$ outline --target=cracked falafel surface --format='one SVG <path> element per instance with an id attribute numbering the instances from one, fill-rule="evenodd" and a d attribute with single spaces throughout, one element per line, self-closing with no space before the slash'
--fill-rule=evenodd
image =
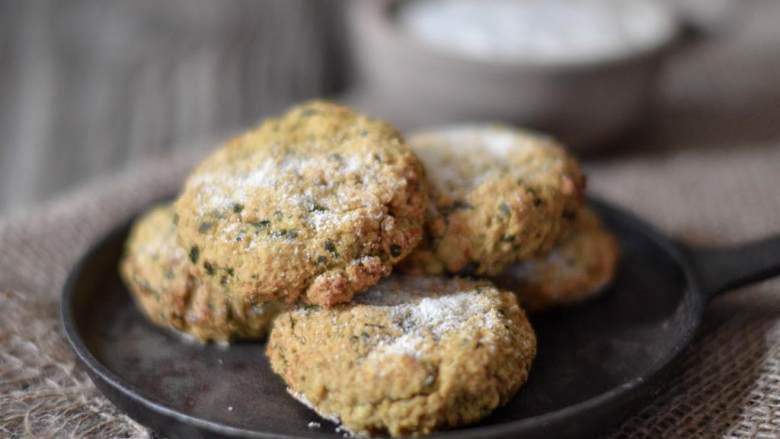
<path id="1" fill-rule="evenodd" d="M 126 243 L 125 254 L 120 263 L 120 272 L 137 305 L 150 321 L 160 326 L 175 330 L 182 334 L 204 342 L 210 341 L 225 343 L 235 339 L 258 339 L 266 336 L 273 318 L 281 311 L 282 305 L 275 302 L 253 305 L 234 301 L 224 288 L 201 283 L 191 272 L 191 266 L 186 252 L 177 242 L 173 208 L 169 205 L 161 205 L 152 208 L 140 217 L 134 225 Z"/>
<path id="2" fill-rule="evenodd" d="M 383 122 L 367 118 L 339 105 L 314 101 L 293 108 L 282 117 L 269 119 L 257 128 L 229 142 L 201 163 L 188 179 L 176 204 L 179 239 L 189 252 L 197 273 L 207 282 L 217 282 L 227 273 L 227 285 L 234 294 L 253 303 L 280 300 L 290 303 L 298 301 L 326 306 L 349 301 L 354 294 L 369 287 L 391 272 L 393 266 L 410 252 L 420 240 L 427 195 L 422 166 L 398 132 Z"/>
<path id="3" fill-rule="evenodd" d="M 435 277 L 394 275 L 355 298 L 352 303 L 332 308 L 304 307 L 281 314 L 274 324 L 267 347 L 267 353 L 274 371 L 284 379 L 291 394 L 315 410 L 322 416 L 340 423 L 351 432 L 365 434 L 388 433 L 394 436 L 422 434 L 475 422 L 509 400 L 526 380 L 536 349 L 535 333 L 512 293 L 499 291 L 488 282 Z"/>
<path id="4" fill-rule="evenodd" d="M 582 204 L 585 187 L 585 179 L 576 160 L 551 138 L 520 129 L 494 124 L 476 124 L 447 127 L 414 133 L 408 138 L 413 150 L 423 162 L 431 188 L 431 198 L 426 221 L 426 238 L 402 266 L 406 272 L 430 274 L 450 273 L 470 275 L 496 275 L 509 265 L 520 260 L 531 259 L 549 250 L 570 227 L 576 212 Z"/>

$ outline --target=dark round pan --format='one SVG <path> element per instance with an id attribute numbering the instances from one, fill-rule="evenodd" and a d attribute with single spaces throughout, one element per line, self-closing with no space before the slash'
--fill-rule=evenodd
<path id="1" fill-rule="evenodd" d="M 539 351 L 528 382 L 508 405 L 499 409 L 481 423 L 436 435 L 450 438 L 481 437 L 565 438 L 591 436 L 610 428 L 639 407 L 673 369 L 698 328 L 706 304 L 715 294 L 780 273 L 780 237 L 729 249 L 709 250 L 687 248 L 670 240 L 631 215 L 608 204 L 594 201 L 593 206 L 621 242 L 623 254 L 615 282 L 601 297 L 579 305 L 532 317 L 539 339 Z M 129 226 L 124 224 L 97 243 L 74 268 L 63 290 L 62 318 L 66 336 L 95 384 L 107 397 L 137 421 L 171 438 L 228 437 L 250 438 L 319 437 L 338 435 L 333 426 L 287 395 L 283 382 L 272 373 L 264 356 L 264 343 L 244 343 L 225 348 L 187 343 L 171 333 L 150 325 L 139 313 L 117 275 L 117 267 Z"/>

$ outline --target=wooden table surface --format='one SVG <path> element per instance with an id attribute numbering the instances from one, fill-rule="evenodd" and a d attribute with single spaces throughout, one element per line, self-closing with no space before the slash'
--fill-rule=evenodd
<path id="1" fill-rule="evenodd" d="M 291 102 L 337 90 L 343 82 L 343 64 L 339 50 L 340 14 L 333 1 L 268 0 L 165 0 L 102 1 L 96 0 L 0 0 L 0 191 L 0 213 L 16 210 L 55 195 L 58 191 L 97 174 L 111 172 L 142 157 L 199 144 L 202 140 L 253 124 L 263 116 L 281 109 Z"/>
<path id="2" fill-rule="evenodd" d="M 335 94 L 346 87 L 350 74 L 343 10 L 348 2 L 336 0 L 165 0 L 0 0 L 0 215 L 28 207 L 96 175 L 114 172 L 137 160 L 181 148 L 196 148 L 239 129 L 244 128 L 296 101 L 315 96 Z M 730 0 L 663 0 L 706 8 L 704 18 Z"/>

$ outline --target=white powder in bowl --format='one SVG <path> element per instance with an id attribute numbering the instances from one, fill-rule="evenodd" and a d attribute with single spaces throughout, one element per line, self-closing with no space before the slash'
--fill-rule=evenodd
<path id="1" fill-rule="evenodd" d="M 617 56 L 653 47 L 671 37 L 675 30 L 675 19 L 664 5 L 652 0 L 417 0 L 406 3 L 398 12 L 398 19 L 402 28 L 415 38 L 428 45 L 440 50 L 480 60 L 496 60 L 514 62 L 547 63 L 562 63 Z"/>

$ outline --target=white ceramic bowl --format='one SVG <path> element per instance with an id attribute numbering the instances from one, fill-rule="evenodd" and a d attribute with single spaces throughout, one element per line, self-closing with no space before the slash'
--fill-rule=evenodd
<path id="1" fill-rule="evenodd" d="M 660 68 L 665 58 L 676 46 L 681 32 L 677 20 L 668 12 L 673 28 L 652 44 L 633 51 L 584 60 L 546 63 L 542 62 L 484 61 L 432 48 L 407 33 L 396 20 L 395 14 L 402 2 L 389 0 L 353 2 L 348 16 L 358 75 L 357 105 L 378 116 L 386 117 L 404 129 L 469 121 L 498 121 L 514 123 L 551 133 L 576 149 L 595 149 L 622 133 L 644 117 L 655 90 Z"/>

